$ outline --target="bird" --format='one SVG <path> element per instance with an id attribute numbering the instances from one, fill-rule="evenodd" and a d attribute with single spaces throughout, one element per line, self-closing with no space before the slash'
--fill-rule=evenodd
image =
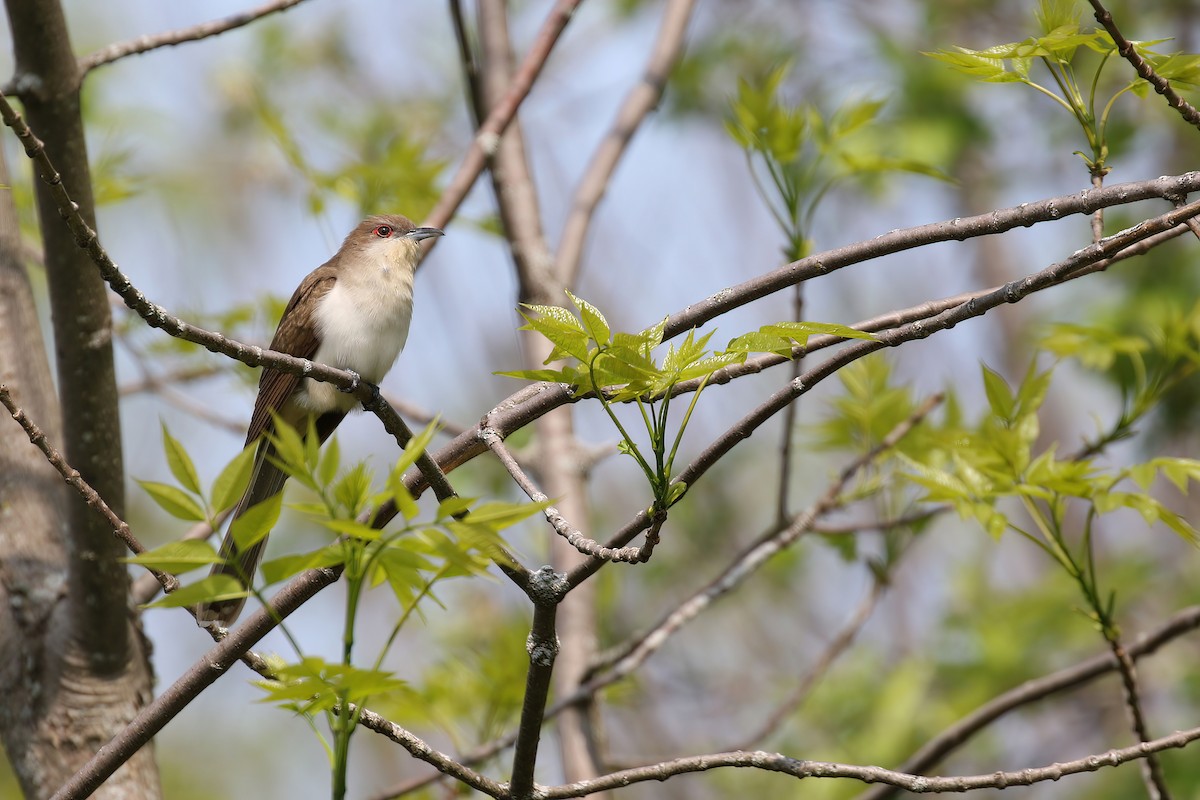
<path id="1" fill-rule="evenodd" d="M 405 216 L 388 214 L 367 217 L 350 232 L 335 255 L 304 278 L 287 303 L 270 345 L 271 350 L 356 373 L 367 382 L 378 384 L 397 359 L 407 339 L 412 315 L 414 274 L 421 257 L 421 241 L 445 235 L 440 228 L 417 226 Z M 321 445 L 358 401 L 329 383 L 264 367 L 246 437 L 246 447 L 256 446 L 250 482 L 231 514 L 231 526 L 246 510 L 282 492 L 287 476 L 274 462 L 275 449 L 270 439 L 275 429 L 275 414 L 305 436 L 310 424 Z M 222 561 L 214 565 L 210 575 L 232 575 L 242 582 L 251 581 L 265 549 L 267 537 L 241 552 L 228 531 L 219 550 Z M 229 626 L 239 617 L 246 597 L 205 602 L 197 607 L 197 620 L 203 625 Z"/>

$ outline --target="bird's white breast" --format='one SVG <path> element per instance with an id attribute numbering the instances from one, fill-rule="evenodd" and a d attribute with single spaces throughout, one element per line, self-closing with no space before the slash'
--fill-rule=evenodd
<path id="1" fill-rule="evenodd" d="M 395 361 L 406 341 L 412 316 L 412 271 L 381 265 L 367 274 L 341 275 L 330 291 L 318 303 L 313 316 L 320 342 L 314 361 L 355 372 L 368 381 L 378 384 Z M 341 392 L 331 385 L 309 379 L 305 381 L 305 405 L 316 411 L 337 409 L 347 410 L 356 403 L 353 397 Z"/>

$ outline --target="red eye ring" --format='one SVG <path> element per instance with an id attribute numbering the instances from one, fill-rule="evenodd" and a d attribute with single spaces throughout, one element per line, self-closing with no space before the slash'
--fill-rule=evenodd
<path id="1" fill-rule="evenodd" d="M 381 238 L 389 238 L 393 232 L 393 228 L 388 225 L 379 225 L 374 229 L 374 233 Z"/>

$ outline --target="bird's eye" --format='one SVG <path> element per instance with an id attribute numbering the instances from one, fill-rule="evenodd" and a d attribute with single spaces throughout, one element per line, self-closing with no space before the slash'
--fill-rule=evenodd
<path id="1" fill-rule="evenodd" d="M 391 236 L 393 232 L 393 227 L 386 225 L 379 225 L 374 229 L 374 233 L 381 238 L 387 238 Z"/>

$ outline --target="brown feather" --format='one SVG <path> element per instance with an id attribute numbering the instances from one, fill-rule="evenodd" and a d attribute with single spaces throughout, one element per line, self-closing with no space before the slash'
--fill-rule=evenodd
<path id="1" fill-rule="evenodd" d="M 303 309 L 316 308 L 316 300 L 330 291 L 336 282 L 336 269 L 327 263 L 307 276 L 290 299 L 279 326 L 271 342 L 270 349 L 300 358 L 312 358 L 318 350 L 319 342 L 312 314 L 304 311 L 291 313 L 303 302 Z M 272 427 L 271 412 L 281 413 L 285 403 L 297 388 L 302 376 L 265 368 L 260 379 L 259 389 L 246 439 L 247 446 L 256 441 Z"/>

